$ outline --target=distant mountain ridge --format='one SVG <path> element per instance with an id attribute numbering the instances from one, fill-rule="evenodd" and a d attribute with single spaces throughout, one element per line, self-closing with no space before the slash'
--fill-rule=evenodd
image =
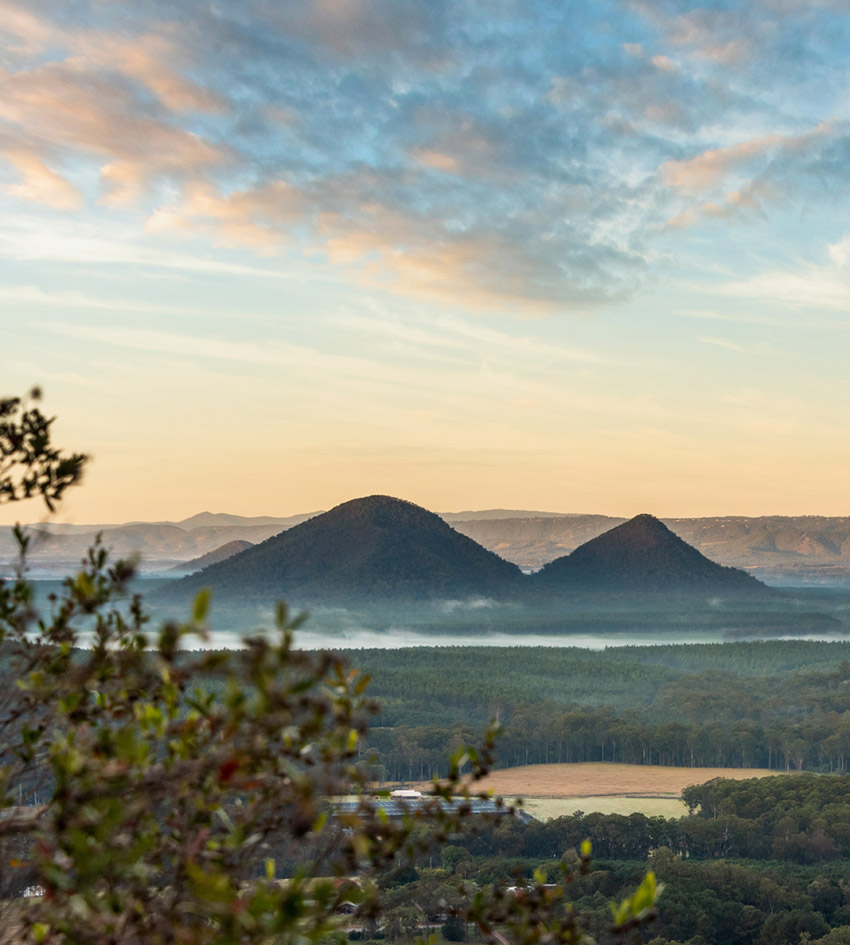
<path id="1" fill-rule="evenodd" d="M 319 512 L 303 513 L 285 517 L 267 516 L 255 516 L 249 517 L 223 513 L 201 512 L 181 521 L 173 523 L 182 528 L 191 530 L 200 527 L 244 527 L 278 525 L 286 527 L 291 527 L 319 514 Z"/>
<path id="2" fill-rule="evenodd" d="M 769 576 L 780 582 L 794 583 L 802 578 L 814 582 L 845 578 L 850 580 L 850 517 L 804 516 L 722 517 L 661 519 L 675 534 L 718 563 Z M 570 517 L 547 517 L 492 521 L 469 520 L 453 522 L 454 527 L 524 568 L 537 569 L 606 531 L 625 522 L 625 518 L 600 515 L 578 515 Z"/>
<path id="3" fill-rule="evenodd" d="M 506 519 L 523 518 L 573 518 L 577 513 L 565 513 L 522 510 L 489 509 L 474 511 L 448 512 L 438 513 L 445 521 L 452 523 L 458 521 L 498 521 Z"/>
<path id="4" fill-rule="evenodd" d="M 682 593 L 752 594 L 769 591 L 764 584 L 742 570 L 722 566 L 712 561 L 672 532 L 663 522 L 649 514 L 642 514 L 584 543 L 571 553 L 553 561 L 527 579 L 535 588 L 545 592 L 638 593 L 655 592 Z"/>
<path id="5" fill-rule="evenodd" d="M 162 592 L 172 599 L 186 598 L 209 586 L 218 600 L 246 602 L 271 601 L 282 598 L 298 605 L 328 605 L 385 604 L 389 602 L 492 599 L 533 604 L 576 594 L 620 594 L 673 593 L 682 595 L 767 596 L 770 590 L 745 572 L 715 564 L 682 540 L 652 515 L 641 515 L 593 539 L 534 574 L 523 576 L 518 568 L 455 531 L 437 515 L 409 502 L 384 495 L 352 500 L 223 561 L 177 581 Z"/>
<path id="6" fill-rule="evenodd" d="M 54 562 L 59 565 L 77 565 L 99 532 L 103 532 L 106 545 L 118 556 L 141 555 L 143 568 L 159 565 L 167 568 L 178 562 L 186 562 L 214 551 L 230 541 L 245 541 L 256 544 L 312 517 L 316 512 L 283 517 L 260 516 L 252 518 L 215 513 L 201 513 L 179 522 L 127 523 L 120 525 L 100 525 L 34 524 L 27 527 L 33 538 L 29 556 L 32 563 Z M 10 526 L 0 527 L 0 561 L 11 561 L 18 552 Z"/>
<path id="7" fill-rule="evenodd" d="M 216 549 L 188 562 L 178 564 L 170 569 L 172 572 L 188 573 L 201 570 L 208 566 L 225 560 L 254 546 L 252 542 L 241 540 L 234 540 L 228 542 Z"/>
<path id="8" fill-rule="evenodd" d="M 662 519 L 678 536 L 720 564 L 742 568 L 764 577 L 770 583 L 817 583 L 843 580 L 850 584 L 850 516 L 721 516 L 717 517 Z M 29 555 L 33 564 L 64 569 L 77 564 L 98 531 L 107 532 L 107 543 L 118 555 L 141 554 L 143 569 L 161 569 L 197 558 L 232 540 L 245 540 L 256 544 L 319 513 L 284 516 L 247 516 L 202 512 L 177 522 L 106 524 L 39 523 L 30 527 L 37 533 Z M 595 514 L 532 512 L 504 509 L 447 513 L 443 516 L 456 530 L 526 570 L 537 569 L 617 525 L 624 523 L 626 518 Z M 10 526 L 0 526 L 0 563 L 12 561 L 17 553 Z"/>

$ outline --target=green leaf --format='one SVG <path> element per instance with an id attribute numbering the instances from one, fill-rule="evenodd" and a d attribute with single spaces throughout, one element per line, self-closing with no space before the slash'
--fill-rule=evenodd
<path id="1" fill-rule="evenodd" d="M 45 941 L 50 931 L 50 926 L 45 923 L 37 922 L 33 924 L 32 929 L 35 942 L 39 945 Z"/>
<path id="2" fill-rule="evenodd" d="M 196 596 L 194 600 L 193 611 L 193 623 L 201 623 L 207 618 L 211 596 L 211 592 L 209 588 L 204 588 Z"/>

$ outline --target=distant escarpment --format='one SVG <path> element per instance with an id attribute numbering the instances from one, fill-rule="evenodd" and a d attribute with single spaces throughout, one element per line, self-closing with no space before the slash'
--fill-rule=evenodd
<path id="1" fill-rule="evenodd" d="M 185 563 L 179 564 L 168 570 L 174 572 L 188 574 L 228 559 L 255 546 L 252 542 L 244 540 L 233 540 L 222 545 L 214 550 Z"/>
<path id="2" fill-rule="evenodd" d="M 453 529 L 437 515 L 410 502 L 386 496 L 371 496 L 346 502 L 237 555 L 174 583 L 160 593 L 170 596 L 187 595 L 205 587 L 212 587 L 217 598 L 253 600 L 285 598 L 298 604 L 369 601 L 466 599 L 477 597 L 506 599 L 518 594 L 523 577 L 520 569 Z"/>
<path id="3" fill-rule="evenodd" d="M 742 570 L 722 566 L 712 561 L 676 535 L 659 520 L 649 514 L 642 514 L 583 544 L 570 554 L 556 559 L 528 578 L 535 591 L 548 595 L 564 592 L 613 593 L 706 593 L 762 596 L 771 593 L 765 585 Z"/>

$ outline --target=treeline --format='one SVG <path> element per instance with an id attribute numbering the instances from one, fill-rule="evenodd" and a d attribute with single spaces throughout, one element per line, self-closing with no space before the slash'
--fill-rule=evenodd
<path id="1" fill-rule="evenodd" d="M 767 727 L 744 720 L 725 726 L 721 720 L 698 723 L 669 722 L 653 724 L 627 720 L 610 708 L 574 708 L 558 712 L 550 703 L 516 708 L 498 742 L 498 767 L 551 763 L 606 762 L 694 767 L 763 768 L 778 771 L 808 771 L 845 773 L 850 765 L 850 712 L 813 715 L 801 723 L 777 723 Z M 474 740 L 475 732 L 471 726 L 397 726 L 371 729 L 362 760 L 374 756 L 376 778 L 386 781 L 420 781 L 447 774 L 446 750 Z"/>
<path id="2" fill-rule="evenodd" d="M 831 643 L 797 640 L 634 647 L 626 646 L 594 651 L 573 647 L 417 647 L 381 650 L 356 650 L 346 653 L 353 665 L 373 676 L 370 692 L 382 704 L 381 721 L 391 725 L 462 721 L 485 722 L 505 706 L 545 702 L 567 705 L 609 705 L 619 710 L 654 706 L 658 719 L 673 713 L 682 719 L 707 706 L 690 705 L 694 688 L 709 692 L 717 683 L 744 703 L 731 706 L 716 697 L 713 706 L 723 712 L 756 718 L 799 704 L 801 708 L 811 705 L 824 681 L 819 677 L 835 673 L 843 661 L 850 661 L 850 643 Z M 833 691 L 834 703 L 830 708 L 850 708 L 850 695 Z"/>
<path id="3" fill-rule="evenodd" d="M 621 895 L 649 866 L 666 886 L 659 902 L 659 917 L 643 938 L 655 945 L 797 945 L 802 941 L 820 945 L 846 945 L 850 937 L 850 778 L 805 776 L 781 776 L 745 781 L 715 780 L 686 792 L 694 815 L 668 820 L 659 817 L 583 814 L 527 824 L 509 816 L 482 822 L 475 836 L 444 846 L 438 861 L 429 853 L 422 854 L 410 869 L 388 873 L 382 881 L 383 897 L 396 921 L 419 914 L 419 922 L 439 920 L 440 903 L 455 902 L 458 882 L 483 889 L 496 882 L 516 883 L 521 876 L 530 881 L 535 868 L 549 881 L 558 881 L 559 860 L 590 838 L 594 862 L 588 875 L 576 875 L 568 889 L 576 909 L 588 917 L 588 930 L 600 944 L 607 941 L 610 922 L 607 900 Z M 393 939 L 396 925 L 390 925 L 386 937 Z"/>
<path id="4" fill-rule="evenodd" d="M 375 675 L 372 691 L 380 707 L 367 747 L 375 752 L 378 778 L 394 781 L 417 781 L 444 774 L 446 748 L 472 739 L 486 721 L 496 718 L 505 730 L 499 744 L 499 764 L 504 767 L 544 763 L 608 762 L 699 767 L 750 767 L 781 771 L 846 772 L 850 767 L 850 663 L 847 644 L 784 642 L 618 649 L 595 653 L 578 650 L 507 648 L 441 648 L 356 652 L 352 661 Z"/>
<path id="5" fill-rule="evenodd" d="M 484 828 L 478 836 L 464 845 L 471 855 L 536 858 L 559 857 L 564 850 L 577 848 L 585 838 L 591 840 L 595 857 L 642 861 L 663 847 L 682 859 L 714 859 L 719 857 L 812 864 L 850 859 L 850 778 L 808 775 L 780 776 L 743 780 L 718 779 L 687 788 L 683 795 L 693 814 L 674 820 L 634 813 L 626 815 L 591 813 L 523 824 L 518 818 L 505 818 Z"/>

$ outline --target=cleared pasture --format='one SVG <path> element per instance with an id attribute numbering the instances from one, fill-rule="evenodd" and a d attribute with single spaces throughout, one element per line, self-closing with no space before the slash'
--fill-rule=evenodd
<path id="1" fill-rule="evenodd" d="M 568 816 L 580 811 L 586 814 L 592 813 L 628 815 L 634 813 L 641 813 L 648 817 L 678 818 L 687 815 L 687 808 L 683 801 L 675 797 L 648 797 L 613 795 L 607 796 L 600 795 L 588 797 L 574 797 L 555 798 L 523 797 L 523 808 L 539 820 L 545 821 L 563 816 Z"/>
<path id="2" fill-rule="evenodd" d="M 478 789 L 490 790 L 503 796 L 548 797 L 581 797 L 599 795 L 633 795 L 678 797 L 685 787 L 720 777 L 741 780 L 775 775 L 779 772 L 760 769 L 680 767 L 618 764 L 603 762 L 532 765 L 494 771 L 484 781 L 479 783 Z"/>
<path id="3" fill-rule="evenodd" d="M 599 763 L 533 765 L 493 771 L 485 780 L 473 786 L 476 791 L 487 790 L 506 798 L 522 797 L 528 812 L 542 820 L 572 814 L 576 811 L 625 814 L 640 812 L 650 816 L 680 817 L 688 811 L 679 796 L 685 787 L 720 777 L 738 780 L 771 776 L 779 772 L 761 769 L 679 767 Z M 419 789 L 427 790 L 428 784 L 422 784 Z"/>

